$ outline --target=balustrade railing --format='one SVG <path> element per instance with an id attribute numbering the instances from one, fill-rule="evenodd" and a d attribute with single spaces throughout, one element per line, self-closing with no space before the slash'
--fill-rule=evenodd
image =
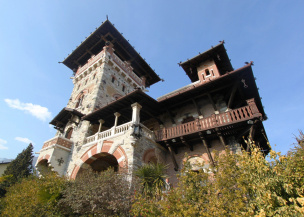
<path id="1" fill-rule="evenodd" d="M 120 135 L 125 133 L 131 129 L 132 123 L 133 122 L 130 122 L 123 124 L 112 128 L 102 132 L 100 132 L 86 138 L 85 144 L 98 141 L 99 140 L 104 140 L 111 137 Z M 140 124 L 141 128 L 141 135 L 151 139 L 153 139 L 155 134 L 142 124 Z"/>
<path id="2" fill-rule="evenodd" d="M 113 136 L 117 135 L 121 133 L 123 133 L 129 130 L 130 127 L 132 122 L 129 122 L 119 126 L 113 127 L 112 128 L 105 131 L 100 132 L 86 138 L 86 139 L 85 143 L 89 143 L 102 139 L 106 139 Z"/>
<path id="3" fill-rule="evenodd" d="M 155 131 L 155 135 L 156 141 L 161 141 L 178 137 L 190 134 L 197 132 L 215 128 L 243 121 L 249 120 L 256 117 L 262 117 L 261 113 L 259 113 L 255 103 L 253 99 L 252 99 L 248 101 L 248 105 L 240 108 L 228 111 L 224 113 L 218 114 L 214 114 L 207 118 L 197 119 L 193 121 L 168 128 L 165 128 L 156 132 Z"/>
<path id="4" fill-rule="evenodd" d="M 141 128 L 141 130 L 142 136 L 152 139 L 154 139 L 154 133 L 152 131 L 142 124 L 140 124 Z"/>

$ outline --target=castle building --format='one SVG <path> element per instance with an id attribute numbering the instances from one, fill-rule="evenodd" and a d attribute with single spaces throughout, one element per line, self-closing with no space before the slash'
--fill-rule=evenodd
<path id="1" fill-rule="evenodd" d="M 208 50 L 180 64 L 190 79 L 191 83 L 172 92 L 164 95 L 156 100 L 146 94 L 146 88 L 161 80 L 146 62 L 117 30 L 110 21 L 106 20 L 103 24 L 73 51 L 62 63 L 74 72 L 73 82 L 74 86 L 69 102 L 50 123 L 58 130 L 55 137 L 45 142 L 39 153 L 38 161 L 36 165 L 40 173 L 44 173 L 46 168 L 50 166 L 61 175 L 74 179 L 83 171 L 90 168 L 96 171 L 101 171 L 113 166 L 115 171 L 126 170 L 131 174 L 143 164 L 160 162 L 168 165 L 167 173 L 172 183 L 176 183 L 176 175 L 186 161 L 193 165 L 204 162 L 205 168 L 214 163 L 214 151 L 223 152 L 225 148 L 237 153 L 241 148 L 250 150 L 243 137 L 249 138 L 267 154 L 270 149 L 262 122 L 267 119 L 260 98 L 252 70 L 252 63 L 248 63 L 244 67 L 234 70 L 222 42 Z"/>

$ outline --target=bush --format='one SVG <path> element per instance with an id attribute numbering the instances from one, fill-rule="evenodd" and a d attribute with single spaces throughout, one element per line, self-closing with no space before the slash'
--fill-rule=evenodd
<path id="1" fill-rule="evenodd" d="M 95 215 L 100 216 L 128 216 L 131 205 L 131 199 L 133 192 L 130 187 L 130 182 L 126 173 L 118 173 L 113 171 L 113 169 L 108 170 L 100 173 L 98 173 L 88 170 L 82 173 L 80 177 L 77 177 L 75 181 L 70 182 L 66 189 L 63 192 L 63 198 L 60 200 L 59 205 L 62 212 L 67 215 L 72 214 L 78 216 L 82 215 L 85 216 Z"/>
<path id="2" fill-rule="evenodd" d="M 288 155 L 282 155 L 278 152 L 272 151 L 270 153 L 269 160 L 267 160 L 259 148 L 253 146 L 250 153 L 243 151 L 239 154 L 233 154 L 227 149 L 225 154 L 216 155 L 215 162 L 215 167 L 211 169 L 211 174 L 201 170 L 194 173 L 188 165 L 184 166 L 180 174 L 178 186 L 174 188 L 168 193 L 162 193 L 162 200 L 157 200 L 152 198 L 148 198 L 143 194 L 138 193 L 135 201 L 132 207 L 132 214 L 138 216 L 303 216 L 304 212 L 304 147 L 303 138 Z"/>
<path id="3" fill-rule="evenodd" d="M 20 216 L 24 217 L 29 216 L 29 217 L 38 216 L 60 216 L 59 209 L 58 211 L 57 204 L 61 196 L 61 191 L 64 189 L 67 182 L 65 178 L 59 177 L 54 173 L 50 173 L 44 177 L 40 178 L 34 176 L 30 176 L 27 178 L 21 179 L 23 180 L 8 188 L 6 195 L 2 200 L 3 211 L 1 212 L 2 216 L 12 216 L 16 217 Z"/>

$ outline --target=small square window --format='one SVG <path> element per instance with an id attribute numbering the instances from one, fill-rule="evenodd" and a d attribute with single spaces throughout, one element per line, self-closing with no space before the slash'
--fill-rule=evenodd
<path id="1" fill-rule="evenodd" d="M 211 75 L 209 69 L 206 69 L 205 71 L 206 77 Z"/>

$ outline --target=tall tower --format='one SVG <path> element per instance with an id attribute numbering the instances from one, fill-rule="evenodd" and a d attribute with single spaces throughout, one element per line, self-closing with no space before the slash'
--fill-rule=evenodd
<path id="1" fill-rule="evenodd" d="M 68 174 L 73 167 L 73 161 L 81 156 L 87 147 L 83 147 L 87 137 L 111 128 L 103 124 L 105 120 L 87 121 L 81 119 L 85 116 L 138 89 L 142 90 L 159 81 L 160 79 L 145 61 L 114 26 L 109 20 L 107 20 L 71 53 L 62 63 L 73 71 L 73 81 L 74 87 L 66 107 L 50 122 L 58 130 L 55 137 L 45 143 L 40 153 L 37 166 L 42 172 L 46 165 L 51 165 L 60 175 Z M 117 120 L 120 114 L 115 112 L 115 123 L 111 123 L 117 126 Z M 130 121 L 121 119 L 125 122 Z"/>

